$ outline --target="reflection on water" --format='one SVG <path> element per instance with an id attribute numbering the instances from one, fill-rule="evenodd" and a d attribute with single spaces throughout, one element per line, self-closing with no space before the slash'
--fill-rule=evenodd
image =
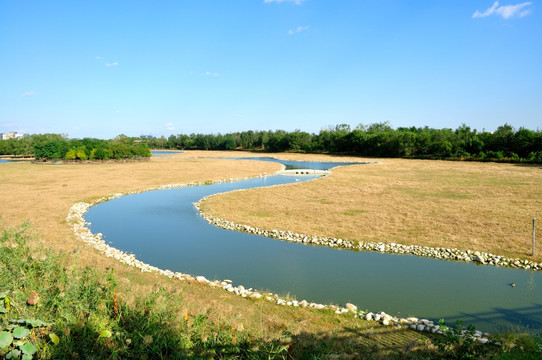
<path id="1" fill-rule="evenodd" d="M 200 217 L 192 204 L 207 195 L 238 189 L 291 183 L 316 177 L 274 176 L 232 183 L 156 191 L 123 197 L 92 207 L 85 217 L 92 224 L 91 231 L 103 233 L 106 241 L 118 248 L 135 254 L 138 259 L 161 268 L 196 275 L 202 275 L 210 279 L 232 279 L 237 284 L 284 294 L 289 293 L 297 298 L 322 303 L 344 304 L 350 302 L 370 311 L 384 311 L 393 315 L 425 317 L 438 321 L 441 317 L 450 322 L 461 319 L 485 331 L 491 331 L 521 324 L 538 330 L 542 328 L 542 273 L 538 272 L 424 258 L 412 256 L 350 251 L 290 243 L 212 227 Z M 508 286 L 514 281 L 515 287 Z"/>
<path id="2" fill-rule="evenodd" d="M 323 162 L 301 161 L 293 161 L 278 159 L 270 157 L 230 157 L 228 158 L 223 158 L 223 159 L 246 160 L 253 160 L 273 162 L 279 163 L 285 165 L 286 170 L 301 169 L 329 170 L 336 167 L 341 166 L 359 164 L 366 164 L 366 162 Z"/>
<path id="3" fill-rule="evenodd" d="M 155 150 L 151 151 L 151 155 L 154 156 L 158 156 L 174 154 L 183 153 L 183 151 L 160 151 L 158 150 L 154 151 Z"/>

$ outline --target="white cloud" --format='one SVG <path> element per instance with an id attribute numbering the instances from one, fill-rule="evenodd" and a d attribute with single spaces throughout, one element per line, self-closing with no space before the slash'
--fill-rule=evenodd
<path id="1" fill-rule="evenodd" d="M 173 130 L 175 129 L 174 124 L 170 122 L 171 123 L 166 123 L 165 126 L 167 130 Z"/>
<path id="2" fill-rule="evenodd" d="M 305 31 L 309 29 L 309 26 L 299 26 L 294 30 L 290 30 L 289 29 L 288 34 L 291 35 Z"/>
<path id="3" fill-rule="evenodd" d="M 208 76 L 217 77 L 221 75 L 218 73 L 214 73 L 207 71 L 205 71 L 207 72 L 200 74 L 204 76 Z"/>
<path id="4" fill-rule="evenodd" d="M 111 63 L 105 63 L 106 68 L 107 67 L 118 66 L 118 62 L 115 62 Z"/>
<path id="5" fill-rule="evenodd" d="M 101 60 L 104 59 L 100 56 L 97 56 L 96 55 L 95 60 Z"/>
<path id="6" fill-rule="evenodd" d="M 23 93 L 22 97 L 28 97 L 35 96 L 35 95 L 34 91 L 31 91 Z"/>
<path id="7" fill-rule="evenodd" d="M 492 15 L 497 15 L 502 17 L 506 19 L 513 17 L 523 17 L 531 13 L 531 9 L 524 9 L 532 4 L 532 2 L 525 2 L 520 4 L 514 5 L 509 5 L 499 6 L 499 2 L 495 1 L 493 5 L 485 11 L 481 12 L 477 10 L 472 16 L 474 18 L 479 18 L 486 17 Z"/>
<path id="8" fill-rule="evenodd" d="M 290 2 L 295 4 L 296 5 L 300 5 L 304 0 L 264 0 L 264 3 L 275 3 Z"/>

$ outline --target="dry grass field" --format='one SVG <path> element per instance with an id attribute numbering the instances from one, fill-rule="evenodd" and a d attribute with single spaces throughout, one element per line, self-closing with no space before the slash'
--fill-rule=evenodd
<path id="1" fill-rule="evenodd" d="M 363 240 L 388 241 L 489 250 L 499 253 L 525 255 L 530 236 L 530 219 L 535 216 L 540 218 L 542 179 L 541 168 L 494 164 L 412 161 L 386 159 L 377 165 L 354 166 L 335 169 L 332 176 L 307 183 L 220 195 L 205 203 L 206 211 L 218 216 L 264 228 L 273 228 Z M 328 344 L 324 352 L 361 351 L 377 358 L 385 358 L 391 352 L 408 354 L 414 347 L 425 348 L 431 335 L 388 328 L 377 324 L 337 315 L 330 311 L 283 307 L 267 302 L 244 299 L 223 291 L 194 283 L 182 282 L 150 273 L 143 273 L 106 257 L 77 240 L 65 220 L 69 208 L 76 202 L 118 192 L 139 190 L 164 184 L 235 178 L 275 172 L 281 168 L 275 163 L 204 159 L 198 157 L 260 156 L 252 153 L 190 152 L 141 162 L 58 165 L 36 165 L 29 163 L 0 164 L 0 220 L 2 227 L 18 226 L 24 221 L 29 221 L 35 234 L 33 245 L 43 245 L 70 255 L 74 264 L 101 269 L 113 269 L 120 282 L 119 298 L 131 304 L 137 298 L 161 288 L 176 295 L 180 304 L 179 320 L 186 311 L 191 318 L 204 313 L 214 323 L 226 322 L 253 336 L 268 339 L 276 338 L 288 331 L 298 344 Z M 327 157 L 323 155 L 273 154 L 286 159 L 301 160 L 356 161 L 360 158 Z"/>
<path id="2" fill-rule="evenodd" d="M 9 163 L 0 165 L 0 226 L 5 227 L 19 226 L 25 221 L 30 222 L 34 235 L 33 246 L 43 245 L 70 255 L 73 262 L 82 267 L 90 267 L 103 270 L 113 269 L 120 282 L 119 298 L 132 304 L 138 297 L 162 289 L 177 294 L 180 305 L 179 320 L 186 311 L 190 318 L 205 313 L 213 323 L 228 322 L 237 329 L 265 339 L 277 338 L 287 330 L 296 336 L 296 341 L 308 344 L 327 342 L 333 343 L 329 350 L 351 348 L 364 349 L 373 354 L 410 349 L 418 344 L 423 347 L 428 335 L 407 331 L 396 330 L 332 313 L 307 309 L 283 307 L 267 302 L 244 299 L 224 291 L 193 283 L 182 282 L 151 273 L 144 273 L 106 257 L 74 238 L 72 231 L 65 221 L 69 208 L 76 202 L 118 192 L 138 190 L 165 184 L 256 176 L 261 173 L 273 173 L 281 168 L 275 163 L 200 159 L 194 157 L 232 156 L 231 153 L 192 152 L 160 158 L 154 158 L 146 162 L 56 165 L 37 165 L 29 163 Z M 234 156 L 254 156 L 249 153 L 235 153 Z"/>
<path id="3" fill-rule="evenodd" d="M 71 230 L 64 222 L 69 209 L 75 202 L 114 193 L 143 189 L 164 184 L 225 179 L 257 175 L 266 172 L 271 173 L 281 168 L 278 164 L 256 162 L 247 167 L 245 163 L 230 161 L 186 159 L 180 161 L 172 157 L 168 158 L 158 158 L 143 162 L 109 163 L 97 164 L 41 165 L 29 163 L 4 163 L 0 168 L 0 216 L 4 225 L 19 224 L 24 221 L 28 221 L 34 226 L 46 243 L 64 250 L 72 250 L 81 246 L 71 238 Z"/>
<path id="4" fill-rule="evenodd" d="M 315 181 L 265 189 L 256 189 L 215 196 L 204 202 L 202 209 L 211 215 L 264 229 L 288 230 L 312 235 L 327 236 L 363 241 L 390 242 L 485 251 L 513 257 L 530 258 L 532 238 L 532 217 L 542 219 L 542 168 L 538 166 L 523 166 L 508 164 L 392 159 L 382 159 L 380 164 L 351 166 L 336 168 L 332 175 Z M 542 246 L 538 246 L 536 259 L 542 260 Z M 319 157 L 306 155 L 305 160 Z"/>

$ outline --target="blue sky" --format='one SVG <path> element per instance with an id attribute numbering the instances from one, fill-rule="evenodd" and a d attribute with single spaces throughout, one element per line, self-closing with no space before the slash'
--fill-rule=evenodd
<path id="1" fill-rule="evenodd" d="M 22 133 L 64 133 L 72 137 L 111 138 L 121 133 L 131 136 L 150 134 L 157 136 L 184 133 L 223 133 L 247 130 L 277 130 L 318 132 L 331 125 L 346 123 L 352 126 L 389 121 L 393 127 L 418 126 L 455 129 L 463 123 L 479 130 L 494 130 L 505 123 L 532 129 L 542 128 L 542 9 L 537 1 L 405 1 L 377 0 L 357 1 L 291 0 L 75 1 L 0 0 L 0 132 L 15 131 Z"/>

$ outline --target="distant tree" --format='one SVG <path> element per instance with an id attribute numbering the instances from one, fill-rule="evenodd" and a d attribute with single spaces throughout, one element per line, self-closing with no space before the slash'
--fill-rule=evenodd
<path id="1" fill-rule="evenodd" d="M 310 151 L 311 141 L 311 137 L 309 133 L 303 132 L 299 130 L 293 132 L 286 135 L 285 141 L 289 150 L 298 151 L 302 150 L 305 151 Z"/>
<path id="2" fill-rule="evenodd" d="M 508 124 L 504 124 L 506 125 L 499 126 L 492 136 L 491 135 L 490 141 L 488 145 L 489 149 L 495 151 L 501 151 L 507 153 L 511 152 L 513 147 L 514 141 L 514 128 Z"/>
<path id="3" fill-rule="evenodd" d="M 236 147 L 236 143 L 233 137 L 228 135 L 224 137 L 223 142 L 223 148 L 226 150 L 234 150 Z"/>
<path id="4" fill-rule="evenodd" d="M 278 130 L 275 132 L 269 134 L 269 138 L 265 145 L 266 150 L 272 152 L 281 152 L 285 151 L 289 149 L 289 144 L 288 139 L 286 136 L 287 133 L 283 130 Z"/>
<path id="5" fill-rule="evenodd" d="M 73 148 L 72 148 L 70 149 L 69 149 L 65 156 L 65 159 L 68 160 L 75 160 L 77 157 L 77 150 Z"/>
<path id="6" fill-rule="evenodd" d="M 531 152 L 536 151 L 536 143 L 535 145 L 536 138 L 536 134 L 534 131 L 526 129 L 522 127 L 514 134 L 512 149 L 520 157 L 526 158 Z"/>
<path id="7" fill-rule="evenodd" d="M 372 134 L 375 133 L 389 132 L 393 131 L 388 121 L 384 122 L 370 124 L 367 128 L 367 132 Z"/>
<path id="8" fill-rule="evenodd" d="M 110 158 L 112 154 L 110 153 L 112 152 L 104 147 L 99 147 L 95 149 L 94 154 L 94 158 L 97 160 L 106 160 Z"/>
<path id="9" fill-rule="evenodd" d="M 51 140 L 39 142 L 34 145 L 34 157 L 37 159 L 59 159 L 64 158 L 68 150 L 68 142 L 65 140 Z"/>
<path id="10" fill-rule="evenodd" d="M 86 150 L 85 146 L 79 146 L 76 150 L 76 158 L 82 160 L 87 160 L 88 158 L 87 153 L 86 155 Z"/>

